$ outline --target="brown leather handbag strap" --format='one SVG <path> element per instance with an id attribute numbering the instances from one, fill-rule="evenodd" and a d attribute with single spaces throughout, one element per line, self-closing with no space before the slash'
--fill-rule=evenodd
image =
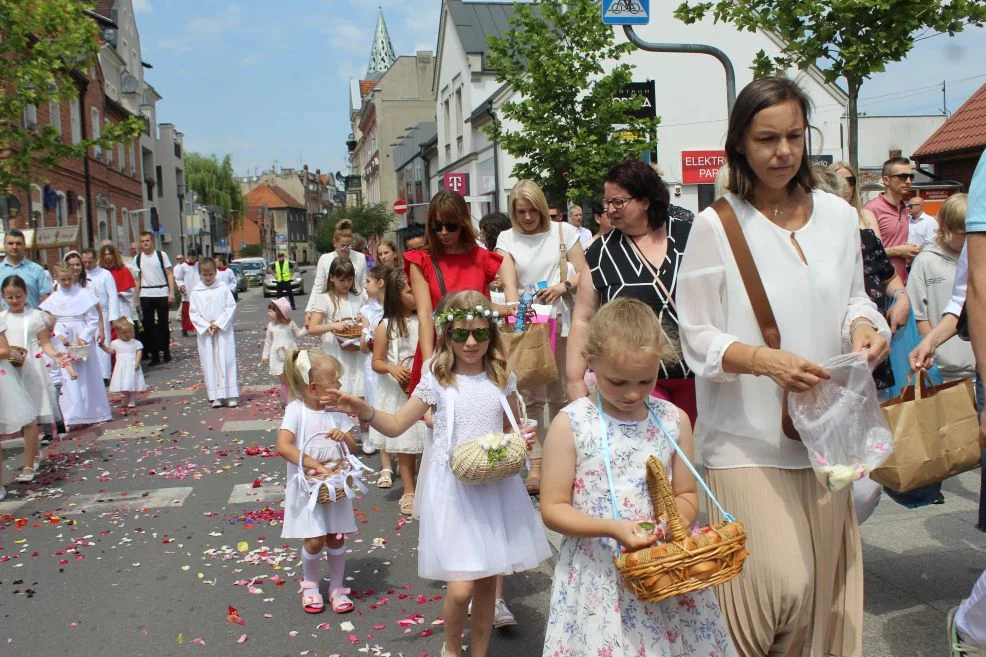
<path id="1" fill-rule="evenodd" d="M 724 198 L 720 198 L 711 205 L 720 218 L 755 316 L 766 345 L 774 349 L 780 349 L 781 338 L 775 317 L 747 241 L 743 233 L 732 205 Z M 782 430 L 787 437 L 794 440 L 800 440 L 800 436 L 792 423 L 788 410 L 787 392 L 782 395 Z"/>

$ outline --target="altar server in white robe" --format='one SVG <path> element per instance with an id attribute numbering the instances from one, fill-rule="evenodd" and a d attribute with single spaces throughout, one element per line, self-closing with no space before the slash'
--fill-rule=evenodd
<path id="1" fill-rule="evenodd" d="M 80 287 L 77 283 L 78 277 L 69 267 L 59 263 L 51 267 L 59 286 L 41 305 L 41 309 L 53 314 L 56 321 L 54 331 L 59 346 L 76 347 L 88 345 L 87 353 L 73 363 L 77 378 L 63 377 L 59 404 L 65 425 L 68 429 L 109 421 L 112 417 L 100 367 L 95 355 L 98 350 L 96 343 L 100 331 L 98 301 L 88 289 Z"/>
<path id="2" fill-rule="evenodd" d="M 97 264 L 97 251 L 87 248 L 82 251 L 82 258 L 88 283 L 87 288 L 98 300 L 101 309 L 105 341 L 108 345 L 111 332 L 111 322 L 121 316 L 118 293 L 113 275 L 107 270 Z M 112 377 L 112 364 L 110 355 L 98 347 L 95 351 L 104 383 Z"/>
<path id="3" fill-rule="evenodd" d="M 174 272 L 175 281 L 182 296 L 181 316 L 182 332 L 183 337 L 196 331 L 190 318 L 190 295 L 200 282 L 199 263 L 197 261 L 198 253 L 196 249 L 189 249 L 184 262 L 175 267 Z"/>
<path id="4" fill-rule="evenodd" d="M 228 287 L 217 280 L 217 268 L 212 258 L 202 258 L 199 264 L 200 283 L 191 291 L 190 318 L 197 335 L 197 344 L 209 401 L 215 409 L 224 404 L 229 407 L 237 407 L 239 395 L 233 319 L 237 305 Z"/>

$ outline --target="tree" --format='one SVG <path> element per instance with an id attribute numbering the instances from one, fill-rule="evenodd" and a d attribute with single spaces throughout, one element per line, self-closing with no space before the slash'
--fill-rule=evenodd
<path id="1" fill-rule="evenodd" d="M 986 18 L 986 5 L 980 0 L 923 0 L 912 2 L 876 2 L 872 0 L 753 0 L 742 2 L 731 0 L 716 0 L 689 5 L 687 1 L 678 7 L 674 16 L 691 25 L 710 12 L 716 22 L 732 22 L 743 31 L 765 30 L 776 34 L 784 43 L 779 56 L 771 58 L 761 49 L 751 67 L 758 78 L 794 66 L 803 69 L 816 64 L 820 66 L 827 83 L 834 83 L 840 78 L 845 78 L 849 99 L 848 115 L 850 164 L 858 170 L 858 98 L 862 83 L 873 74 L 884 71 L 886 63 L 900 61 L 906 57 L 918 39 L 928 31 L 953 34 L 968 25 L 981 26 Z"/>
<path id="2" fill-rule="evenodd" d="M 263 247 L 259 244 L 248 244 L 238 251 L 238 257 L 242 258 L 253 257 L 263 257 Z"/>
<path id="3" fill-rule="evenodd" d="M 201 204 L 219 206 L 230 219 L 233 228 L 241 227 L 244 210 L 244 201 L 242 192 L 231 163 L 231 157 L 228 153 L 220 162 L 215 154 L 207 156 L 189 151 L 185 157 L 185 178 L 187 187 L 195 191 Z"/>
<path id="4" fill-rule="evenodd" d="M 67 143 L 53 125 L 32 125 L 28 120 L 29 110 L 70 99 L 78 99 L 88 82 L 85 68 L 98 65 L 95 61 L 100 45 L 96 21 L 85 14 L 85 4 L 76 0 L 45 0 L 41 2 L 26 2 L 22 0 L 0 0 L 0 140 L 0 194 L 22 188 L 30 198 L 30 184 L 46 182 L 43 173 L 66 159 L 83 157 L 92 146 L 107 148 L 137 137 L 143 128 L 143 122 L 133 115 L 123 122 L 101 126 L 99 139 L 83 139 L 77 144 Z"/>
<path id="5" fill-rule="evenodd" d="M 617 43 L 613 28 L 601 24 L 599 0 L 541 0 L 535 5 L 516 3 L 510 29 L 501 37 L 489 37 L 489 64 L 496 72 L 497 82 L 506 83 L 521 99 L 508 101 L 499 108 L 497 119 L 483 127 L 492 138 L 498 140 L 506 151 L 521 160 L 510 173 L 515 177 L 535 179 L 552 199 L 589 198 L 599 193 L 605 171 L 619 161 L 637 158 L 654 147 L 657 119 L 632 118 L 631 111 L 641 108 L 642 98 L 622 99 L 617 96 L 631 80 L 633 66 L 618 62 L 634 48 L 630 43 Z M 516 130 L 507 127 L 506 121 L 520 124 Z"/>
<path id="6" fill-rule="evenodd" d="M 332 237 L 337 223 L 343 219 L 350 219 L 353 224 L 353 231 L 362 235 L 367 238 L 382 235 L 391 229 L 393 218 L 391 210 L 384 203 L 365 206 L 345 206 L 337 209 L 320 221 L 316 232 L 315 241 L 316 247 L 320 253 L 330 252 L 334 249 Z"/>

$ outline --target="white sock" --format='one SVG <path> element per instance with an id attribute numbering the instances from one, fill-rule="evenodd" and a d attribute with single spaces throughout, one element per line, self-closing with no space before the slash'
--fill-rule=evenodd
<path id="1" fill-rule="evenodd" d="M 345 587 L 345 573 L 346 551 L 345 545 L 338 548 L 327 548 L 329 566 L 330 586 L 330 590 L 333 590 Z"/>
<path id="2" fill-rule="evenodd" d="M 317 554 L 310 554 L 305 547 L 301 550 L 302 559 L 302 563 L 304 579 L 311 582 L 319 582 L 320 576 L 320 563 L 322 559 L 321 552 Z"/>

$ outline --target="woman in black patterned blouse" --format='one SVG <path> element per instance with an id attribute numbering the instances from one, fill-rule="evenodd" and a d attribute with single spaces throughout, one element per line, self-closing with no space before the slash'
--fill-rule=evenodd
<path id="1" fill-rule="evenodd" d="M 589 322 L 601 303 L 625 296 L 637 298 L 650 306 L 661 321 L 670 339 L 678 345 L 678 320 L 674 298 L 678 270 L 692 224 L 687 220 L 669 216 L 670 196 L 665 184 L 651 167 L 640 161 L 627 161 L 610 168 L 604 179 L 603 208 L 613 226 L 613 230 L 595 239 L 586 252 L 587 266 L 580 275 L 567 348 L 568 399 L 572 400 L 589 394 L 584 379 L 587 367 L 583 352 Z M 663 363 L 653 395 L 670 401 L 687 412 L 694 425 L 696 411 L 694 378 L 680 355 L 671 362 Z"/>

